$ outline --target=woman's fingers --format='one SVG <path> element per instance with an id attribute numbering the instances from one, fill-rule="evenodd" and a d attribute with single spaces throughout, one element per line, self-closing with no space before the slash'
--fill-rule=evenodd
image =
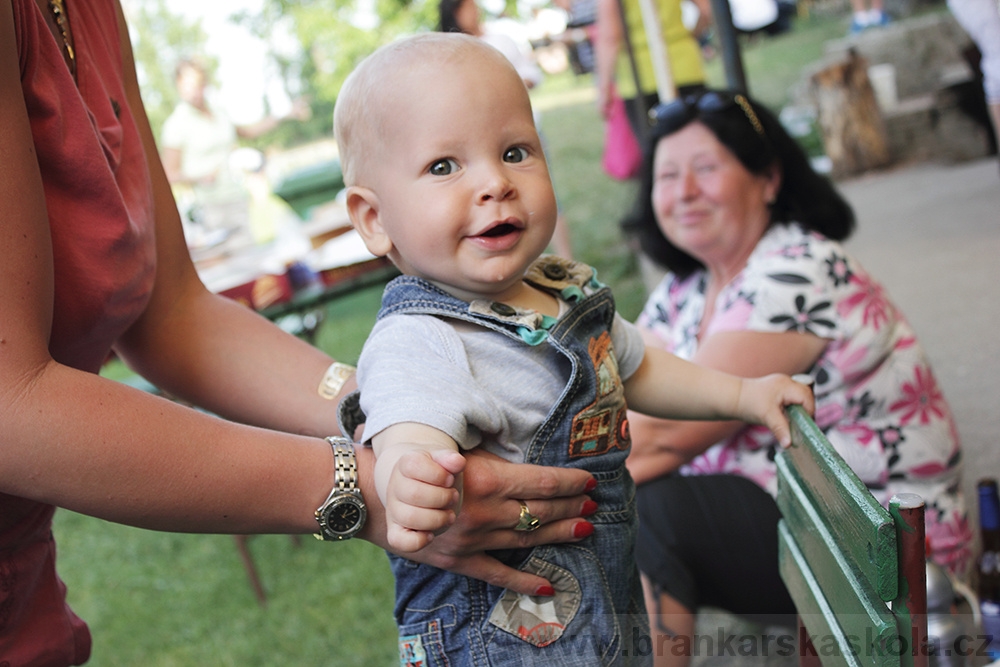
<path id="1" fill-rule="evenodd" d="M 531 512 L 540 518 L 543 523 L 582 515 L 586 492 L 594 489 L 597 483 L 587 471 L 510 463 L 496 456 L 477 449 L 467 453 L 464 486 L 466 509 L 476 513 L 476 519 L 485 526 L 495 528 L 513 527 L 517 523 L 520 501 L 533 501 Z"/>
<path id="2" fill-rule="evenodd" d="M 580 541 L 592 533 L 595 527 L 583 517 L 594 512 L 597 506 L 585 494 L 596 486 L 595 479 L 587 471 L 511 463 L 479 449 L 466 452 L 466 463 L 463 475 L 463 505 L 454 524 L 415 554 L 407 554 L 408 558 L 522 593 L 536 595 L 551 594 L 551 583 L 540 577 L 509 568 L 483 552 L 488 550 L 532 547 L 544 544 Z M 527 507 L 526 511 L 538 519 L 538 528 L 531 530 L 514 530 L 522 516 L 522 502 Z"/>
<path id="3" fill-rule="evenodd" d="M 455 536 L 462 534 L 460 530 L 451 529 L 438 536 L 417 554 L 406 554 L 409 558 L 459 574 L 482 580 L 494 585 L 529 595 L 552 595 L 551 583 L 544 578 L 514 569 L 483 553 L 481 549 L 528 547 L 542 544 L 579 541 L 594 531 L 594 525 L 582 519 L 565 519 L 542 527 L 533 532 L 519 532 L 512 529 L 487 533 L 486 540 L 499 546 L 493 547 L 478 542 L 476 551 L 469 551 L 456 543 Z"/>
<path id="4" fill-rule="evenodd" d="M 555 593 L 550 582 L 541 577 L 514 569 L 501 563 L 495 559 L 483 553 L 453 561 L 453 567 L 447 569 L 458 574 L 481 580 L 493 585 L 527 595 L 551 596 Z"/>

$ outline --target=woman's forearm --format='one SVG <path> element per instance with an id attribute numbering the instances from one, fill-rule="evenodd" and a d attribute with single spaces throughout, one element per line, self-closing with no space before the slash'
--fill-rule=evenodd
<path id="1" fill-rule="evenodd" d="M 707 450 L 711 446 L 738 431 L 744 425 L 739 422 L 713 422 L 665 420 L 630 411 L 629 422 L 632 441 L 632 448 L 626 464 L 636 483 L 643 483 L 674 471 Z"/>
<path id="2" fill-rule="evenodd" d="M 4 431 L 0 457 L 0 488 L 6 493 L 56 505 L 98 517 L 140 527 L 181 532 L 315 532 L 313 514 L 334 484 L 330 446 L 320 439 L 267 431 L 222 420 L 110 380 L 52 363 L 34 376 L 17 396 L 4 394 Z"/>

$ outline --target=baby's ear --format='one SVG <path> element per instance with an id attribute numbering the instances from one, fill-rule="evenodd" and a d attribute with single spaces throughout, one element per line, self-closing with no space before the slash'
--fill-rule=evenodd
<path id="1" fill-rule="evenodd" d="M 381 257 L 386 256 L 392 248 L 392 243 L 381 223 L 379 212 L 380 208 L 377 195 L 371 189 L 359 186 L 352 186 L 347 189 L 346 198 L 346 205 L 352 225 L 358 232 L 369 251 L 374 255 Z"/>

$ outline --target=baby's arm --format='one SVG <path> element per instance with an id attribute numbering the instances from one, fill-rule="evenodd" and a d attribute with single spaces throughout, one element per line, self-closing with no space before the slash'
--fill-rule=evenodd
<path id="1" fill-rule="evenodd" d="M 638 369 L 625 383 L 626 399 L 630 408 L 657 417 L 672 419 L 707 420 L 736 420 L 765 425 L 772 430 L 781 446 L 790 445 L 790 430 L 783 408 L 788 405 L 801 404 L 811 414 L 815 408 L 811 389 L 783 374 L 774 374 L 759 378 L 745 379 L 689 362 L 661 349 L 647 347 L 644 358 Z"/>
<path id="2" fill-rule="evenodd" d="M 454 522 L 461 505 L 461 472 L 465 465 L 465 459 L 458 451 L 454 440 L 438 429 L 417 423 L 400 423 L 385 429 L 371 440 L 376 457 L 375 472 L 376 489 L 385 507 L 387 524 L 387 540 L 395 551 L 404 553 L 417 551 L 427 545 L 436 533 L 442 532 Z"/>

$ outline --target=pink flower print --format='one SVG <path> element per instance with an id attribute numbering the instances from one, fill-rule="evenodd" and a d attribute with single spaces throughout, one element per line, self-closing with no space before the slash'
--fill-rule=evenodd
<path id="1" fill-rule="evenodd" d="M 808 242 L 803 241 L 803 242 L 789 245 L 779 249 L 774 255 L 781 256 L 792 259 L 797 259 L 807 257 L 811 257 L 810 246 Z"/>
<path id="2" fill-rule="evenodd" d="M 862 309 L 862 320 L 865 325 L 869 325 L 877 330 L 888 321 L 891 307 L 881 286 L 866 277 L 861 277 L 853 273 L 850 277 L 851 284 L 857 287 L 857 291 L 840 302 L 838 306 L 838 312 L 842 317 L 846 317 L 859 307 Z"/>
<path id="3" fill-rule="evenodd" d="M 854 275 L 851 270 L 846 256 L 840 255 L 833 253 L 825 261 L 828 268 L 828 275 L 833 282 L 834 286 L 838 287 L 850 283 Z"/>
<path id="4" fill-rule="evenodd" d="M 904 382 L 901 388 L 903 395 L 901 399 L 890 406 L 890 411 L 894 412 L 901 411 L 900 421 L 901 425 L 905 425 L 915 418 L 919 418 L 920 424 L 926 425 L 934 418 L 944 418 L 946 411 L 944 397 L 930 369 L 923 366 L 917 366 L 914 370 L 914 376 L 911 382 Z"/>
<path id="5" fill-rule="evenodd" d="M 686 467 L 686 474 L 712 474 L 730 472 L 730 468 L 732 463 L 736 457 L 732 449 L 732 444 L 728 442 L 725 444 L 719 444 L 712 447 L 707 450 L 702 454 L 691 461 Z"/>
<path id="6" fill-rule="evenodd" d="M 838 431 L 846 435 L 850 435 L 856 441 L 866 447 L 874 440 L 881 445 L 881 441 L 876 438 L 877 432 L 872 429 L 867 425 L 863 423 L 846 424 L 837 428 Z"/>
<path id="7" fill-rule="evenodd" d="M 741 292 L 729 303 L 725 305 L 724 309 L 716 315 L 712 322 L 711 331 L 744 330 L 747 328 L 747 324 L 753 312 L 753 306 L 751 298 Z"/>
<path id="8" fill-rule="evenodd" d="M 859 395 L 851 396 L 848 402 L 847 409 L 847 417 L 854 422 L 859 422 L 870 414 L 871 410 L 875 407 L 877 402 L 867 390 Z"/>
<path id="9" fill-rule="evenodd" d="M 930 544 L 930 555 L 938 563 L 956 575 L 964 575 L 971 562 L 972 555 L 970 546 L 973 540 L 973 536 L 968 524 L 967 516 L 956 511 L 944 512 L 936 512 L 928 511 L 925 529 L 927 538 Z"/>
<path id="10" fill-rule="evenodd" d="M 767 427 L 759 425 L 753 425 L 743 429 L 730 440 L 728 446 L 741 450 L 748 451 L 756 451 L 775 445 L 775 439 L 771 432 Z"/>
<path id="11" fill-rule="evenodd" d="M 828 317 L 826 312 L 831 306 L 830 301 L 821 301 L 812 305 L 808 305 L 805 294 L 797 294 L 794 299 L 795 312 L 776 315 L 770 318 L 769 323 L 785 327 L 785 331 L 793 332 L 809 333 L 820 336 L 819 329 L 835 330 L 835 323 Z"/>
<path id="12" fill-rule="evenodd" d="M 891 426 L 879 430 L 878 432 L 880 440 L 884 448 L 895 450 L 901 442 L 905 440 L 902 430 L 896 427 Z"/>
<path id="13" fill-rule="evenodd" d="M 871 372 L 870 368 L 865 364 L 869 351 L 865 346 L 859 346 L 843 345 L 841 346 L 830 346 L 828 354 L 828 361 L 833 367 L 838 368 L 845 381 L 851 383 L 859 381 Z"/>
<path id="14" fill-rule="evenodd" d="M 914 478 L 932 478 L 948 470 L 948 466 L 940 461 L 933 461 L 921 465 L 910 467 L 909 472 Z"/>
<path id="15" fill-rule="evenodd" d="M 842 405 L 835 403 L 830 403 L 817 406 L 816 411 L 814 416 L 814 420 L 820 429 L 825 429 L 839 422 L 844 415 L 844 409 Z"/>

